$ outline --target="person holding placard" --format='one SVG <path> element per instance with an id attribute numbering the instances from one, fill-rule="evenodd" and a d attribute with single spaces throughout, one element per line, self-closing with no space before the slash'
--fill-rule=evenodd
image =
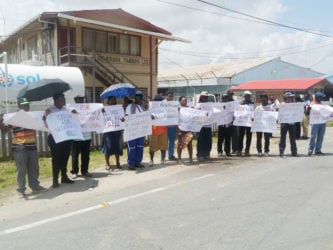
<path id="1" fill-rule="evenodd" d="M 150 137 L 149 149 L 150 159 L 149 166 L 152 167 L 154 163 L 154 153 L 159 150 L 160 150 L 161 154 L 161 164 L 164 165 L 165 163 L 166 151 L 168 147 L 168 127 L 166 126 L 154 126 L 153 124 L 152 129 L 152 134 Z M 163 97 L 159 94 L 154 97 L 153 101 L 162 101 Z M 153 119 L 154 119 L 154 115 L 152 114 Z"/>
<path id="2" fill-rule="evenodd" d="M 256 142 L 256 147 L 258 152 L 258 156 L 260 157 L 263 156 L 262 149 L 262 137 L 264 134 L 264 156 L 268 156 L 269 152 L 269 148 L 270 144 L 271 133 L 261 132 L 256 132 L 257 141 Z M 260 94 L 261 104 L 258 106 L 257 106 L 255 110 L 260 111 L 274 111 L 274 109 L 268 102 L 268 95 L 266 94 L 262 94 L 261 96 Z"/>
<path id="3" fill-rule="evenodd" d="M 286 146 L 286 136 L 288 132 L 289 134 L 289 139 L 291 147 L 291 152 L 292 156 L 297 157 L 297 153 L 296 136 L 296 124 L 294 123 L 281 123 L 280 139 L 279 144 L 279 153 L 280 157 L 284 158 L 285 157 L 284 153 Z M 290 92 L 288 92 L 283 95 L 283 100 L 282 104 L 285 103 L 291 103 L 295 102 L 295 95 Z"/>
<path id="4" fill-rule="evenodd" d="M 71 184 L 75 182 L 67 177 L 67 165 L 69 158 L 72 144 L 72 140 L 67 140 L 56 143 L 51 133 L 48 136 L 48 144 L 50 148 L 52 160 L 52 165 L 53 183 L 52 188 L 59 188 L 58 176 L 59 178 L 59 172 L 61 172 L 61 183 Z M 46 124 L 46 117 L 50 114 L 55 112 L 66 111 L 70 112 L 66 107 L 66 102 L 65 97 L 63 93 L 53 95 L 54 104 L 50 108 L 45 111 L 43 119 Z"/>
<path id="5" fill-rule="evenodd" d="M 182 157 L 181 157 L 183 148 L 184 149 L 187 148 L 189 155 L 189 160 L 191 164 L 193 161 L 193 151 L 192 140 L 193 136 L 192 132 L 188 131 L 181 131 L 178 127 L 177 132 L 178 143 L 177 147 L 178 163 L 182 163 Z M 187 103 L 187 99 L 185 96 L 181 96 L 179 99 L 180 107 L 184 107 L 188 108 Z"/>
<path id="6" fill-rule="evenodd" d="M 178 159 L 174 156 L 174 149 L 177 132 L 177 126 L 173 125 L 169 125 L 168 128 L 168 157 L 169 161 L 174 161 Z M 166 101 L 173 101 L 174 96 L 173 92 L 167 92 L 166 97 Z"/>
<path id="7" fill-rule="evenodd" d="M 238 129 L 239 129 L 238 146 L 238 151 L 237 155 L 240 156 L 242 155 L 243 143 L 244 137 L 246 136 L 245 155 L 246 156 L 250 156 L 250 149 L 252 138 L 252 136 L 251 127 L 239 126 Z M 251 100 L 252 94 L 250 91 L 244 91 L 243 95 L 244 99 L 243 102 L 239 105 L 248 105 L 253 112 L 254 109 L 254 102 Z"/>
<path id="8" fill-rule="evenodd" d="M 313 152 L 314 151 L 315 151 L 315 155 L 324 155 L 324 154 L 321 150 L 324 137 L 326 129 L 326 121 L 322 123 L 312 124 L 311 127 L 311 134 L 309 146 L 308 151 L 308 155 L 311 156 Z M 311 106 L 318 105 L 322 105 L 322 102 L 326 96 L 326 95 L 319 91 L 315 93 L 315 98 L 313 102 L 312 101 Z M 311 115 L 311 111 L 310 109 L 310 113 Z"/>
<path id="9" fill-rule="evenodd" d="M 231 140 L 233 133 L 233 128 L 232 121 L 231 123 L 218 126 L 218 137 L 217 146 L 218 156 L 222 156 L 223 154 L 223 148 L 226 155 L 226 156 L 231 157 Z M 222 103 L 228 102 L 233 101 L 229 99 L 229 95 L 227 94 L 223 94 L 222 97 Z M 224 144 L 224 148 L 223 146 Z"/>
<path id="10" fill-rule="evenodd" d="M 26 183 L 26 176 L 28 181 L 28 184 L 32 191 L 34 193 L 47 190 L 45 188 L 39 185 L 39 167 L 37 147 L 36 140 L 36 134 L 35 130 L 12 126 L 4 124 L 1 118 L 0 124 L 1 130 L 7 133 L 7 132 L 12 131 L 12 143 L 11 147 L 14 160 L 15 160 L 16 165 L 17 185 L 18 183 L 17 192 L 23 197 L 25 197 Z M 23 110 L 28 113 L 30 106 L 30 102 L 25 98 L 21 98 L 17 101 L 19 110 Z"/>
<path id="11" fill-rule="evenodd" d="M 116 164 L 116 168 L 121 169 L 122 169 L 121 165 L 120 164 L 120 158 L 123 154 L 122 139 L 122 133 L 121 129 L 116 131 L 112 131 L 103 133 L 101 150 L 104 155 L 105 161 L 105 170 L 109 171 L 110 170 L 112 169 L 110 163 L 110 156 L 115 155 Z M 107 104 L 110 105 L 117 105 L 117 101 L 115 97 L 114 96 L 110 96 L 107 100 Z"/>
<path id="12" fill-rule="evenodd" d="M 136 168 L 142 168 L 145 166 L 140 162 L 142 162 L 143 156 L 144 141 L 144 137 L 140 137 L 135 139 L 134 139 L 127 142 L 128 152 L 128 169 L 131 170 L 136 170 Z M 142 91 L 138 90 L 137 90 L 135 94 L 135 101 L 127 106 L 126 109 L 125 114 L 127 115 L 134 114 L 138 112 L 142 112 L 145 110 L 142 104 L 143 97 L 144 95 Z"/>

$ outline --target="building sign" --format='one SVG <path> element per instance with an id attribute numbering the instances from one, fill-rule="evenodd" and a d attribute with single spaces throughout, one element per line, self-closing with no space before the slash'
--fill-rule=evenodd
<path id="1" fill-rule="evenodd" d="M 109 55 L 96 55 L 96 60 L 103 61 L 101 62 L 106 62 L 122 64 L 141 65 L 148 65 L 150 64 L 150 60 L 148 58 L 136 57 L 123 56 Z"/>

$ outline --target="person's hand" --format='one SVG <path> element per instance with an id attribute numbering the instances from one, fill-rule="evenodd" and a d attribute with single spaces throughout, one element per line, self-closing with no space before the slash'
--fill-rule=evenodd
<path id="1" fill-rule="evenodd" d="M 78 111 L 75 109 L 74 108 L 71 112 L 71 113 L 76 114 L 78 114 Z"/>

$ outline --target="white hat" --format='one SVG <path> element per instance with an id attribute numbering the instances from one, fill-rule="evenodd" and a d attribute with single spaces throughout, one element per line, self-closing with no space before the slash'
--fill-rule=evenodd
<path id="1" fill-rule="evenodd" d="M 253 94 L 249 91 L 247 90 L 243 92 L 243 96 L 247 95 L 251 95 Z"/>
<path id="2" fill-rule="evenodd" d="M 199 94 L 203 96 L 208 96 L 208 92 L 207 91 L 203 91 Z"/>

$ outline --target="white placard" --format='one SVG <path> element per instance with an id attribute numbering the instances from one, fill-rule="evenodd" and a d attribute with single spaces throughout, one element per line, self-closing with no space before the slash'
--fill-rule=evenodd
<path id="1" fill-rule="evenodd" d="M 73 117 L 74 116 L 78 115 L 80 124 L 81 126 L 82 132 L 96 132 L 100 133 L 103 131 L 105 122 L 104 123 L 104 118 L 102 110 L 103 108 L 103 104 L 97 103 L 79 103 L 75 104 L 69 104 L 68 107 L 69 109 L 73 109 L 77 111 L 77 114 L 73 114 Z"/>
<path id="2" fill-rule="evenodd" d="M 300 122 L 303 120 L 304 112 L 304 104 L 302 103 L 281 103 L 279 107 L 279 111 L 278 118 L 279 123 L 293 123 Z"/>
<path id="3" fill-rule="evenodd" d="M 328 121 L 333 120 L 333 108 L 329 106 L 320 104 L 313 104 L 315 105 L 310 105 L 311 107 L 309 119 L 309 123 L 312 124 L 322 124 L 327 122 Z"/>
<path id="4" fill-rule="evenodd" d="M 28 129 L 37 130 L 42 131 L 49 132 L 49 129 L 46 128 L 43 120 L 42 119 L 44 112 L 42 111 L 38 111 L 26 112 L 23 110 L 19 110 L 19 111 L 15 113 L 5 114 L 4 117 L 4 123 L 9 124 L 13 126 L 22 127 Z"/>
<path id="5" fill-rule="evenodd" d="M 116 104 L 118 105 L 114 105 L 106 106 L 104 107 L 105 113 L 103 114 L 104 120 L 104 128 L 102 132 L 104 133 L 106 132 L 122 130 L 125 128 L 125 123 L 120 120 L 122 118 L 125 116 L 124 110 L 121 104 Z"/>
<path id="6" fill-rule="evenodd" d="M 234 112 L 239 103 L 235 101 L 231 101 L 233 102 L 229 102 L 217 103 L 217 105 L 215 107 L 219 109 L 222 112 L 217 114 L 216 121 L 217 125 L 226 125 L 232 123 L 234 118 Z"/>
<path id="7" fill-rule="evenodd" d="M 49 130 L 50 130 L 55 141 L 57 143 L 68 140 L 84 140 L 82 133 L 80 124 L 78 119 L 74 119 L 71 113 L 66 110 L 67 111 L 61 111 L 50 113 L 47 117 L 47 122 Z"/>
<path id="8" fill-rule="evenodd" d="M 154 118 L 152 122 L 153 125 L 159 126 L 178 125 L 178 116 L 179 102 L 177 101 L 153 101 L 149 103 L 149 109 Z"/>
<path id="9" fill-rule="evenodd" d="M 152 133 L 152 123 L 151 114 L 148 110 L 143 112 L 139 112 L 134 114 L 131 114 L 126 116 L 124 132 L 124 141 L 129 141 L 138 138 L 153 134 Z"/>
<path id="10" fill-rule="evenodd" d="M 238 105 L 235 110 L 234 115 L 234 120 L 233 125 L 238 126 L 251 127 L 252 125 L 254 113 L 252 105 Z"/>
<path id="11" fill-rule="evenodd" d="M 255 110 L 254 113 L 254 117 L 251 129 L 251 132 L 257 132 L 276 133 L 277 131 L 277 122 L 278 112 L 272 111 Z"/>
<path id="12" fill-rule="evenodd" d="M 199 132 L 205 123 L 207 119 L 207 113 L 208 112 L 192 108 L 182 107 L 181 106 L 179 113 L 179 129 L 183 131 Z"/>

